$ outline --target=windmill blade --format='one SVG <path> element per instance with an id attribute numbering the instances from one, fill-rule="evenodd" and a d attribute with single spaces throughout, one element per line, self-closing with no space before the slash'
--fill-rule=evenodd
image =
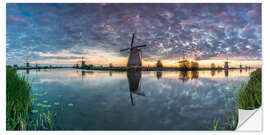
<path id="1" fill-rule="evenodd" d="M 128 48 L 120 50 L 120 52 L 122 52 L 130 49 L 131 48 Z"/>
<path id="2" fill-rule="evenodd" d="M 135 37 L 135 33 L 133 33 L 131 44 L 131 49 L 133 46 L 133 45 Z"/>
<path id="3" fill-rule="evenodd" d="M 145 47 L 148 45 L 140 45 L 133 48 Z"/>

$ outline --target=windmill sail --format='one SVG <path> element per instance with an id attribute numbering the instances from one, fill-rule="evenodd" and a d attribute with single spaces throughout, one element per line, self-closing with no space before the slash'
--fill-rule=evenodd
<path id="1" fill-rule="evenodd" d="M 121 49 L 120 52 L 121 52 L 129 50 L 130 52 L 128 60 L 128 62 L 127 66 L 130 67 L 141 67 L 142 65 L 141 58 L 140 54 L 141 50 L 140 48 L 145 47 L 148 45 L 144 45 L 134 46 L 135 34 L 136 33 L 133 33 L 131 42 L 130 47 L 131 48 Z"/>

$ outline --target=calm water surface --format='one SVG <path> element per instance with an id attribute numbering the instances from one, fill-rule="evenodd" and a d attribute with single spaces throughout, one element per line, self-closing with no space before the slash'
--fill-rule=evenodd
<path id="1" fill-rule="evenodd" d="M 244 70 L 240 72 L 239 70 L 231 70 L 227 72 L 221 71 L 177 72 L 166 71 L 162 72 L 120 72 L 98 71 L 88 71 L 73 69 L 54 69 L 50 70 L 42 70 L 38 71 L 34 70 L 27 71 L 23 69 L 17 72 L 26 76 L 31 83 L 33 89 L 31 94 L 36 97 L 34 109 L 48 109 L 56 114 L 54 129 L 59 130 L 160 130 L 211 130 L 213 127 L 213 121 L 216 120 L 224 121 L 234 113 L 235 108 L 235 104 L 232 98 L 236 93 L 241 84 L 248 81 L 251 70 Z M 46 106 L 40 106 L 42 104 Z"/>

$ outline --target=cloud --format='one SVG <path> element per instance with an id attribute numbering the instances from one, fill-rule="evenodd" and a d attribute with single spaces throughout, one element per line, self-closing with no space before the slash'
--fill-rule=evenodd
<path id="1" fill-rule="evenodd" d="M 7 6 L 7 63 L 23 60 L 30 57 L 34 57 L 32 52 L 51 53 L 58 53 L 64 50 L 68 50 L 70 54 L 87 55 L 93 50 L 103 50 L 103 52 L 118 57 L 125 58 L 129 53 L 120 53 L 119 50 L 130 46 L 132 34 L 136 32 L 135 45 L 147 44 L 147 47 L 142 49 L 144 60 L 157 60 L 157 56 L 161 59 L 169 59 L 185 55 L 188 56 L 194 55 L 199 59 L 206 59 L 220 54 L 227 55 L 232 55 L 236 53 L 246 55 L 241 52 L 250 50 L 252 57 L 261 59 L 261 4 L 195 4 L 176 4 L 142 4 L 138 3 L 134 4 L 114 4 L 112 3 L 88 4 L 18 4 L 9 3 Z M 223 48 L 232 48 L 227 51 Z M 246 48 L 247 44 L 252 47 Z M 39 56 L 35 59 L 41 59 Z"/>

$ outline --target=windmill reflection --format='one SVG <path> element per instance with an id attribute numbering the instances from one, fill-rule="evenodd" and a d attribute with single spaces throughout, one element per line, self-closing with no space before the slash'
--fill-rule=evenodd
<path id="1" fill-rule="evenodd" d="M 188 80 L 190 80 L 195 79 L 199 77 L 199 72 L 197 71 L 181 71 L 180 70 L 178 79 L 183 81 L 184 82 Z"/>
<path id="2" fill-rule="evenodd" d="M 109 71 L 109 76 L 112 77 L 112 73 L 113 72 Z"/>
<path id="3" fill-rule="evenodd" d="M 129 86 L 130 92 L 130 96 L 132 105 L 134 105 L 133 97 L 132 94 L 134 93 L 141 96 L 145 96 L 145 94 L 141 91 L 140 87 L 140 83 L 141 75 L 142 74 L 141 71 L 127 71 L 127 75 Z"/>
<path id="4" fill-rule="evenodd" d="M 82 80 L 83 80 L 85 75 L 85 71 L 82 70 L 81 72 Z"/>
<path id="5" fill-rule="evenodd" d="M 216 72 L 216 70 L 211 70 L 211 75 L 212 77 L 215 76 Z"/>
<path id="6" fill-rule="evenodd" d="M 162 78 L 162 72 L 161 71 L 157 71 L 156 74 L 157 79 L 160 80 L 158 79 Z"/>
<path id="7" fill-rule="evenodd" d="M 91 71 L 88 71 L 82 70 L 81 73 L 82 80 L 84 80 L 85 75 L 88 74 L 93 74 L 95 72 Z M 78 71 L 77 70 L 77 72 L 78 72 Z"/>
<path id="8" fill-rule="evenodd" d="M 28 69 L 26 69 L 26 74 L 29 74 L 30 72 L 30 70 Z"/>
<path id="9" fill-rule="evenodd" d="M 225 76 L 226 77 L 228 77 L 229 73 L 229 71 L 228 70 L 224 70 Z"/>

